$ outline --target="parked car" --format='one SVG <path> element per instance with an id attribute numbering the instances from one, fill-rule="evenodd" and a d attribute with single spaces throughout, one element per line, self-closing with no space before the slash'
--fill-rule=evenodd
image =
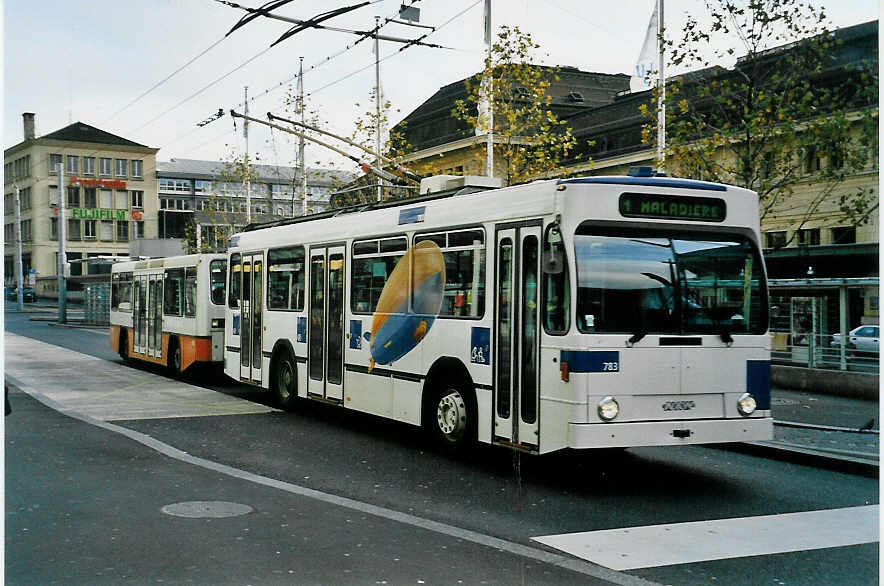
<path id="1" fill-rule="evenodd" d="M 873 352 L 879 352 L 879 326 L 867 325 L 855 328 L 849 332 L 846 342 L 847 348 L 860 351 Z M 837 333 L 832 336 L 831 346 L 839 348 L 841 344 L 841 334 Z"/>
<path id="2" fill-rule="evenodd" d="M 36 302 L 36 297 L 34 289 L 27 287 L 23 288 L 23 302 Z M 17 301 L 17 287 L 13 286 L 8 286 L 5 288 L 6 294 L 6 299 L 12 301 Z"/>

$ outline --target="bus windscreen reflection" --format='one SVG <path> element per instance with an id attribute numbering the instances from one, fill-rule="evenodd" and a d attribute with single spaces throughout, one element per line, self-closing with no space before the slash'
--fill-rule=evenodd
<path id="1" fill-rule="evenodd" d="M 645 232 L 610 235 L 578 232 L 574 237 L 578 277 L 577 316 L 578 327 L 583 333 L 678 334 L 759 334 L 767 330 L 766 287 L 757 248 L 742 236 L 730 235 L 720 239 L 710 239 L 709 235 L 679 234 L 675 237 Z"/>

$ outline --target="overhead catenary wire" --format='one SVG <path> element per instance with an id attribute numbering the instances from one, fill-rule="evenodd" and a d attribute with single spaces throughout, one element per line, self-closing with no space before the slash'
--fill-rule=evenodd
<path id="1" fill-rule="evenodd" d="M 176 75 L 200 58 L 206 54 L 226 39 L 226 36 L 219 39 L 171 73 L 158 82 L 121 108 L 115 112 L 101 123 L 103 124 L 108 122 L 127 109 L 135 104 Z"/>
<path id="2" fill-rule="evenodd" d="M 268 47 L 218 78 L 208 84 L 196 92 L 185 98 L 170 108 L 164 111 L 145 123 L 129 132 L 135 132 L 145 127 L 166 115 L 199 95 L 211 87 L 222 81 L 234 73 L 268 52 L 273 47 Z"/>
<path id="3" fill-rule="evenodd" d="M 336 54 L 332 54 L 305 68 L 304 73 L 308 73 L 353 49 L 356 45 L 370 37 L 361 37 L 354 42 L 346 46 Z M 417 39 L 423 39 L 441 30 L 482 2 L 484 0 L 477 0 L 432 30 Z M 297 79 L 299 75 L 294 75 L 248 98 L 249 105 Z M 374 66 L 373 62 L 306 94 L 310 96 L 344 81 Z M 410 47 L 416 45 L 410 44 L 405 44 L 396 51 L 380 59 L 379 62 L 383 62 Z M 193 96 L 181 102 L 177 107 L 221 80 L 220 79 L 205 87 Z M 199 131 L 199 127 L 193 129 L 179 138 L 175 142 Z M 379 25 L 382 27 L 396 19 L 392 16 L 387 18 Z M 413 0 L 408 3 L 411 7 L 422 0 Z M 222 0 L 214 0 L 217 2 L 228 5 L 233 4 Z M 246 104 L 240 103 L 233 108 L 243 108 Z M 457 50 L 453 48 L 440 46 L 439 48 L 450 50 Z M 270 49 L 268 48 L 258 56 Z M 237 68 L 241 68 L 244 64 Z"/>

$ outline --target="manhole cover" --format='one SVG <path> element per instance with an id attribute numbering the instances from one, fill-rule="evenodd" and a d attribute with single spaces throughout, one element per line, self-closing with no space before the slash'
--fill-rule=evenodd
<path id="1" fill-rule="evenodd" d="M 253 511 L 252 507 L 245 505 L 236 503 L 220 501 L 190 501 L 171 504 L 165 506 L 161 509 L 164 513 L 175 516 L 191 518 L 223 518 L 244 515 Z"/>

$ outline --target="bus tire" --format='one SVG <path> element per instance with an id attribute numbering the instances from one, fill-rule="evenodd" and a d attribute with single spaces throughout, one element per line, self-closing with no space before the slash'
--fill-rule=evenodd
<path id="1" fill-rule="evenodd" d="M 182 362 L 181 347 L 177 337 L 171 336 L 169 340 L 168 349 L 167 366 L 167 370 L 170 376 L 177 377 L 181 376 L 181 366 Z"/>
<path id="2" fill-rule="evenodd" d="M 429 393 L 424 412 L 424 425 L 432 440 L 438 445 L 447 450 L 460 451 L 475 441 L 477 426 L 477 413 L 475 397 L 468 385 L 461 381 L 445 381 L 438 385 Z"/>
<path id="3" fill-rule="evenodd" d="M 118 353 L 122 360 L 129 363 L 130 358 L 128 350 L 128 335 L 127 330 L 121 328 L 121 331 L 119 341 Z"/>
<path id="4" fill-rule="evenodd" d="M 276 404 L 283 410 L 292 410 L 295 406 L 298 397 L 297 392 L 297 372 L 295 364 L 291 354 L 288 350 L 283 350 L 279 354 L 275 361 L 272 370 L 272 389 Z"/>

